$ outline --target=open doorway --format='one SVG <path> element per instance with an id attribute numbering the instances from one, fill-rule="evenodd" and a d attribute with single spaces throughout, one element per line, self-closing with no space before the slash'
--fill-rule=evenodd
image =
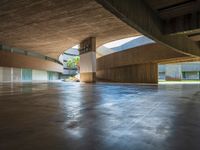
<path id="1" fill-rule="evenodd" d="M 182 63 L 164 64 L 159 64 L 158 67 L 158 79 L 159 83 L 175 83 L 173 82 L 180 83 L 200 83 L 200 62 L 184 62 Z"/>

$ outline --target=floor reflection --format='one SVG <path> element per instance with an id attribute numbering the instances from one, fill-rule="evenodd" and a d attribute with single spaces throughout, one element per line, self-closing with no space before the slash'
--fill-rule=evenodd
<path id="1" fill-rule="evenodd" d="M 174 149 L 179 150 L 200 150 L 200 145 L 198 141 L 200 137 L 200 85 L 144 85 L 104 83 L 91 84 L 75 83 L 17 83 L 13 84 L 0 84 L 0 149 L 10 150 L 20 146 L 20 150 L 48 149 L 49 150 L 59 149 L 94 150 L 108 150 L 112 149 L 119 150 L 132 150 L 136 149 L 147 150 L 170 150 Z"/>

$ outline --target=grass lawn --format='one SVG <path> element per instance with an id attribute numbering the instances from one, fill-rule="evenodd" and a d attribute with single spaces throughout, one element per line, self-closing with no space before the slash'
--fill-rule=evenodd
<path id="1" fill-rule="evenodd" d="M 162 80 L 157 81 L 160 83 L 158 84 L 200 84 L 200 80 L 188 80 L 174 81 L 170 81 Z"/>

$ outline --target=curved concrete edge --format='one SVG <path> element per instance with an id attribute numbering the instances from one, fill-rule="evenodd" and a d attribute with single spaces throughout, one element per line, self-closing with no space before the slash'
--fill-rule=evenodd
<path id="1" fill-rule="evenodd" d="M 26 68 L 42 70 L 57 72 L 62 73 L 63 71 L 63 66 L 57 63 L 51 61 L 45 60 L 44 60 L 37 58 L 29 56 L 22 55 L 14 53 L 2 51 L 0 51 L 0 66 L 3 67 L 9 67 L 22 68 Z"/>
<path id="2" fill-rule="evenodd" d="M 197 59 L 196 57 L 192 57 L 181 53 L 179 53 L 171 49 L 160 44 L 154 43 L 152 44 L 150 44 L 137 47 L 114 53 L 107 55 L 97 59 L 97 70 L 119 67 L 125 66 L 138 64 L 153 63 L 162 63 L 170 61 L 171 62 L 176 61 L 186 60 L 187 58 L 187 62 L 189 60 Z"/>

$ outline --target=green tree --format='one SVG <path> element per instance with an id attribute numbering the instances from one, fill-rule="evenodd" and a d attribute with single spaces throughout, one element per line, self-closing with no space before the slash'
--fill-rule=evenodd
<path id="1" fill-rule="evenodd" d="M 77 66 L 80 60 L 80 58 L 81 57 L 77 56 L 73 58 L 74 64 Z"/>
<path id="2" fill-rule="evenodd" d="M 75 68 L 78 64 L 80 60 L 80 58 L 81 57 L 77 56 L 75 57 L 74 57 L 70 59 L 67 60 L 66 65 L 68 68 Z"/>

